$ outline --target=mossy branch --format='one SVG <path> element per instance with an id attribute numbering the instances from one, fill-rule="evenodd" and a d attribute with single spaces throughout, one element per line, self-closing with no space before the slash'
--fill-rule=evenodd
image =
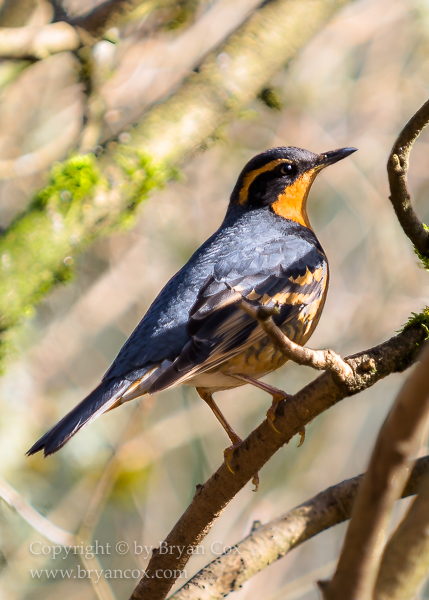
<path id="1" fill-rule="evenodd" d="M 97 237 L 118 227 L 132 216 L 138 203 L 145 198 L 153 187 L 160 187 L 174 174 L 161 163 L 156 164 L 137 151 L 132 155 L 119 149 L 116 164 L 108 164 L 103 171 L 93 155 L 75 157 L 53 167 L 49 185 L 37 194 L 25 216 L 17 219 L 0 238 L 0 331 L 6 332 L 19 321 L 21 317 L 32 313 L 34 304 L 47 294 L 53 286 L 70 278 L 75 256 L 84 249 Z"/>

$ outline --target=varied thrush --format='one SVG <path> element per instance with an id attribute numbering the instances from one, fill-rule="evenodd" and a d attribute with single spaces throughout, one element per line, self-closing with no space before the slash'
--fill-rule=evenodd
<path id="1" fill-rule="evenodd" d="M 179 384 L 195 386 L 199 394 L 208 404 L 235 445 L 240 440 L 229 425 L 212 398 L 213 393 L 250 383 L 274 394 L 275 389 L 257 380 L 283 365 L 287 359 L 264 332 L 257 322 L 239 307 L 242 298 L 258 306 L 278 307 L 273 320 L 291 340 L 302 345 L 306 343 L 317 325 L 326 299 L 329 277 L 327 258 L 310 224 L 306 209 L 308 193 L 318 172 L 355 152 L 356 148 L 345 148 L 319 154 L 293 147 L 281 147 L 271 149 L 252 158 L 243 169 L 232 192 L 224 221 L 219 228 L 193 255 L 187 263 L 165 286 L 122 348 L 97 388 L 31 447 L 27 454 L 33 454 L 43 449 L 45 456 L 56 452 L 85 425 L 103 413 L 144 394 L 152 394 Z"/>

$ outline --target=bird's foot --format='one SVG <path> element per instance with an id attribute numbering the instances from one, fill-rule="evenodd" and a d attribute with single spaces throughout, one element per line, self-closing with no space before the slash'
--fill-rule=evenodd
<path id="1" fill-rule="evenodd" d="M 237 440 L 230 446 L 224 450 L 224 460 L 225 464 L 230 472 L 234 475 L 236 475 L 230 465 L 230 461 L 236 448 L 240 446 L 242 442 L 241 438 L 237 438 Z M 259 474 L 256 472 L 252 479 L 252 484 L 256 487 L 252 490 L 255 492 L 258 491 L 260 479 L 259 481 Z"/>
<path id="2" fill-rule="evenodd" d="M 230 465 L 230 461 L 236 448 L 237 448 L 241 445 L 242 441 L 242 439 L 237 436 L 236 437 L 236 438 L 230 440 L 234 443 L 233 444 L 225 449 L 223 455 L 224 453 L 224 460 L 225 464 L 230 472 L 233 474 L 235 474 L 233 470 Z"/>
<path id="3" fill-rule="evenodd" d="M 276 411 L 278 406 L 282 401 L 291 397 L 290 395 L 280 390 L 276 390 L 272 395 L 273 399 L 272 403 L 266 414 L 267 420 L 272 428 L 276 433 L 280 433 L 276 427 L 275 428 L 274 422 L 276 418 Z"/>

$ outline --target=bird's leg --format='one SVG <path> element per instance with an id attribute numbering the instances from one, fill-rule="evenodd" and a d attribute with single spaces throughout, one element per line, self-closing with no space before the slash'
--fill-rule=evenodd
<path id="1" fill-rule="evenodd" d="M 195 388 L 200 396 L 208 405 L 224 429 L 233 444 L 224 450 L 224 461 L 230 472 L 234 474 L 229 462 L 236 447 L 240 445 L 242 441 L 232 428 L 214 401 L 212 395 L 203 388 Z"/>
<path id="2" fill-rule="evenodd" d="M 213 399 L 212 395 L 203 388 L 196 388 L 198 393 L 202 399 L 206 402 L 224 429 L 234 446 L 242 442 L 241 438 L 238 436 L 229 424 L 223 414 L 218 407 Z"/>
<path id="3" fill-rule="evenodd" d="M 246 375 L 235 374 L 231 377 L 242 380 L 250 384 L 263 390 L 271 395 L 273 399 L 272 403 L 266 414 L 268 422 L 277 433 L 281 433 L 275 428 L 274 423 L 276 416 L 276 411 L 279 404 L 282 400 L 290 398 L 291 396 L 283 391 L 258 380 L 252 378 Z M 301 439 L 300 446 L 303 443 L 305 435 L 305 430 L 300 430 Z"/>
<path id="4" fill-rule="evenodd" d="M 223 414 L 218 407 L 213 399 L 212 395 L 203 388 L 195 388 L 200 396 L 208 405 L 224 429 L 233 444 L 224 450 L 224 461 L 227 467 L 232 474 L 235 474 L 229 463 L 235 449 L 241 444 L 242 440 L 235 432 L 229 424 Z M 253 477 L 252 482 L 256 488 L 252 491 L 257 491 L 259 484 L 259 476 L 257 472 Z"/>

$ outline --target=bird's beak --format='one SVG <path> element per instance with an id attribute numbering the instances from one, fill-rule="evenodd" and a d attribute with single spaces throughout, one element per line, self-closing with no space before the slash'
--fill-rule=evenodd
<path id="1" fill-rule="evenodd" d="M 318 171 L 343 159 L 357 151 L 358 149 L 351 147 L 344 148 L 335 150 L 320 154 L 317 159 L 315 167 Z"/>

